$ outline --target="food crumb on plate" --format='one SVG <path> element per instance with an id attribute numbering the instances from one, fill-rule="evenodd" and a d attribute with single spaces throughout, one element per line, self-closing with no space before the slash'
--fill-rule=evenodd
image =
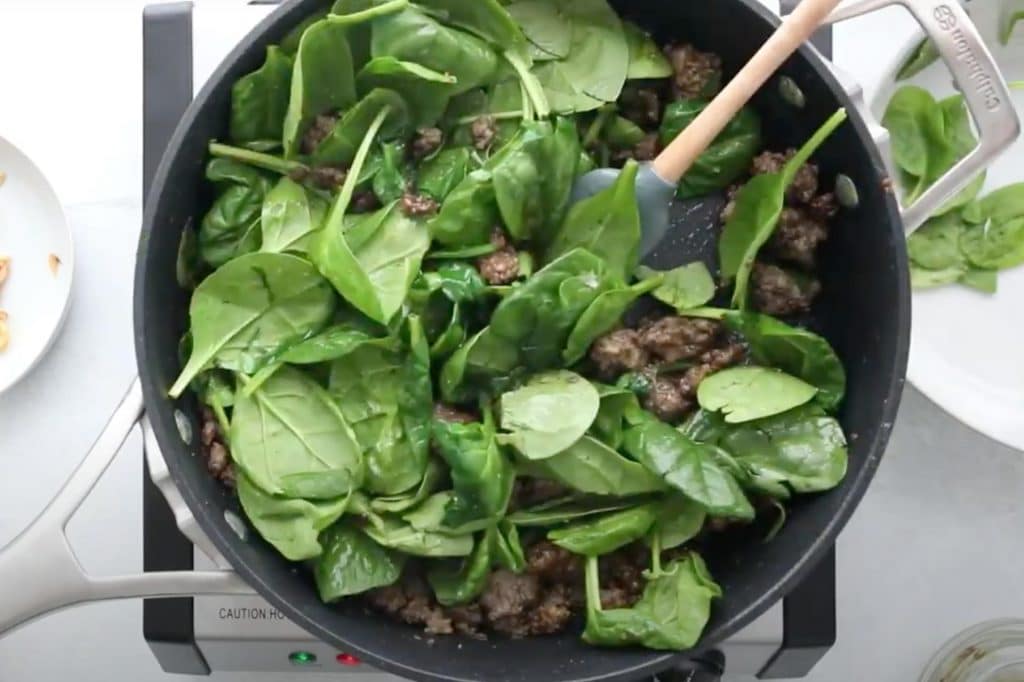
<path id="1" fill-rule="evenodd" d="M 48 265 L 51 272 L 55 277 L 58 273 L 59 267 L 62 262 L 60 258 L 55 254 L 51 253 L 48 256 Z"/>

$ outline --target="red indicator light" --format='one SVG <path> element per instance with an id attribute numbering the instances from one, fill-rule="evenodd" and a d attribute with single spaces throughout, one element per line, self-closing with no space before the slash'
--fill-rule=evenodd
<path id="1" fill-rule="evenodd" d="M 361 662 L 357 657 L 350 654 L 345 653 L 341 653 L 336 656 L 337 662 L 342 665 L 349 666 L 357 666 L 361 664 Z"/>

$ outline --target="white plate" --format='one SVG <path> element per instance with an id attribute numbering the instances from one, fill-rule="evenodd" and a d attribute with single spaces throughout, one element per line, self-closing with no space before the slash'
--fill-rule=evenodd
<path id="1" fill-rule="evenodd" d="M 983 434 L 1020 450 L 1024 450 L 1024 329 L 1024 267 L 999 273 L 997 294 L 990 296 L 956 285 L 933 290 L 915 291 L 909 378 L 915 386 L 952 415 Z M 969 11 L 996 57 L 1006 80 L 1024 80 L 1024 23 L 1018 25 L 1008 46 L 1002 46 L 998 41 L 1001 2 L 987 1 L 969 3 Z M 893 84 L 891 74 L 873 102 L 873 110 L 880 119 L 895 88 L 908 83 L 922 86 L 940 98 L 955 92 L 948 69 L 940 62 L 907 81 Z M 1024 139 L 1014 144 L 989 170 L 983 194 L 1011 183 L 1024 182 L 1024 143 Z M 911 50 L 918 44 L 919 36 L 907 46 L 889 72 L 895 74 Z M 1018 111 L 1024 111 L 1024 92 L 1013 92 Z"/>
<path id="2" fill-rule="evenodd" d="M 7 350 L 0 354 L 0 393 L 11 387 L 34 367 L 50 347 L 62 327 L 69 305 L 74 265 L 73 243 L 65 214 L 54 190 L 39 169 L 11 143 L 0 136 L 0 172 L 6 173 L 6 180 L 0 187 L 0 255 L 11 258 L 9 277 L 0 290 L 0 310 L 7 311 L 10 340 Z M 61 260 L 56 273 L 52 272 L 49 262 L 51 253 Z"/>

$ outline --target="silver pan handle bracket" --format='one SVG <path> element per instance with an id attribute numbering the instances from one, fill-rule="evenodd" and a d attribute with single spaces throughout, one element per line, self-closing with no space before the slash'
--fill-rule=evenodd
<path id="1" fill-rule="evenodd" d="M 85 602 L 144 597 L 171 597 L 213 594 L 251 594 L 253 590 L 234 573 L 229 571 L 194 572 L 190 571 L 143 573 L 112 577 L 94 577 L 86 573 L 74 554 L 66 536 L 67 524 L 104 474 L 128 436 L 143 416 L 144 404 L 140 382 L 136 379 L 107 425 L 82 462 L 57 495 L 28 528 L 0 551 L 0 584 L 3 588 L 0 604 L 0 637 L 18 627 L 46 614 Z"/>
<path id="2" fill-rule="evenodd" d="M 1014 107 L 1010 92 L 996 62 L 964 8 L 954 0 L 852 0 L 836 9 L 828 19 L 828 23 L 836 23 L 895 5 L 902 5 L 913 15 L 933 42 L 961 91 L 978 130 L 979 144 L 975 149 L 939 179 L 911 205 L 902 207 L 904 226 L 909 234 L 918 228 L 985 169 L 1019 137 L 1021 130 L 1020 118 Z M 865 102 L 861 113 L 876 130 L 883 129 L 875 122 Z M 888 146 L 886 140 L 878 140 L 883 147 Z"/>

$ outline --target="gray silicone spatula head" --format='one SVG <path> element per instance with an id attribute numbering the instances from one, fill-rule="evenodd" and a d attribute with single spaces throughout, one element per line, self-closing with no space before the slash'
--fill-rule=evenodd
<path id="1" fill-rule="evenodd" d="M 671 205 L 676 185 L 697 159 L 713 142 L 731 120 L 764 84 L 803 43 L 808 40 L 842 0 L 803 0 L 794 13 L 788 16 L 772 36 L 698 117 L 673 140 L 651 164 L 642 166 L 637 177 L 637 195 L 642 232 L 641 256 L 646 256 L 654 249 L 669 230 Z M 613 169 L 598 169 L 579 178 L 574 185 L 572 199 L 574 203 L 601 191 L 613 184 L 620 171 Z"/>

